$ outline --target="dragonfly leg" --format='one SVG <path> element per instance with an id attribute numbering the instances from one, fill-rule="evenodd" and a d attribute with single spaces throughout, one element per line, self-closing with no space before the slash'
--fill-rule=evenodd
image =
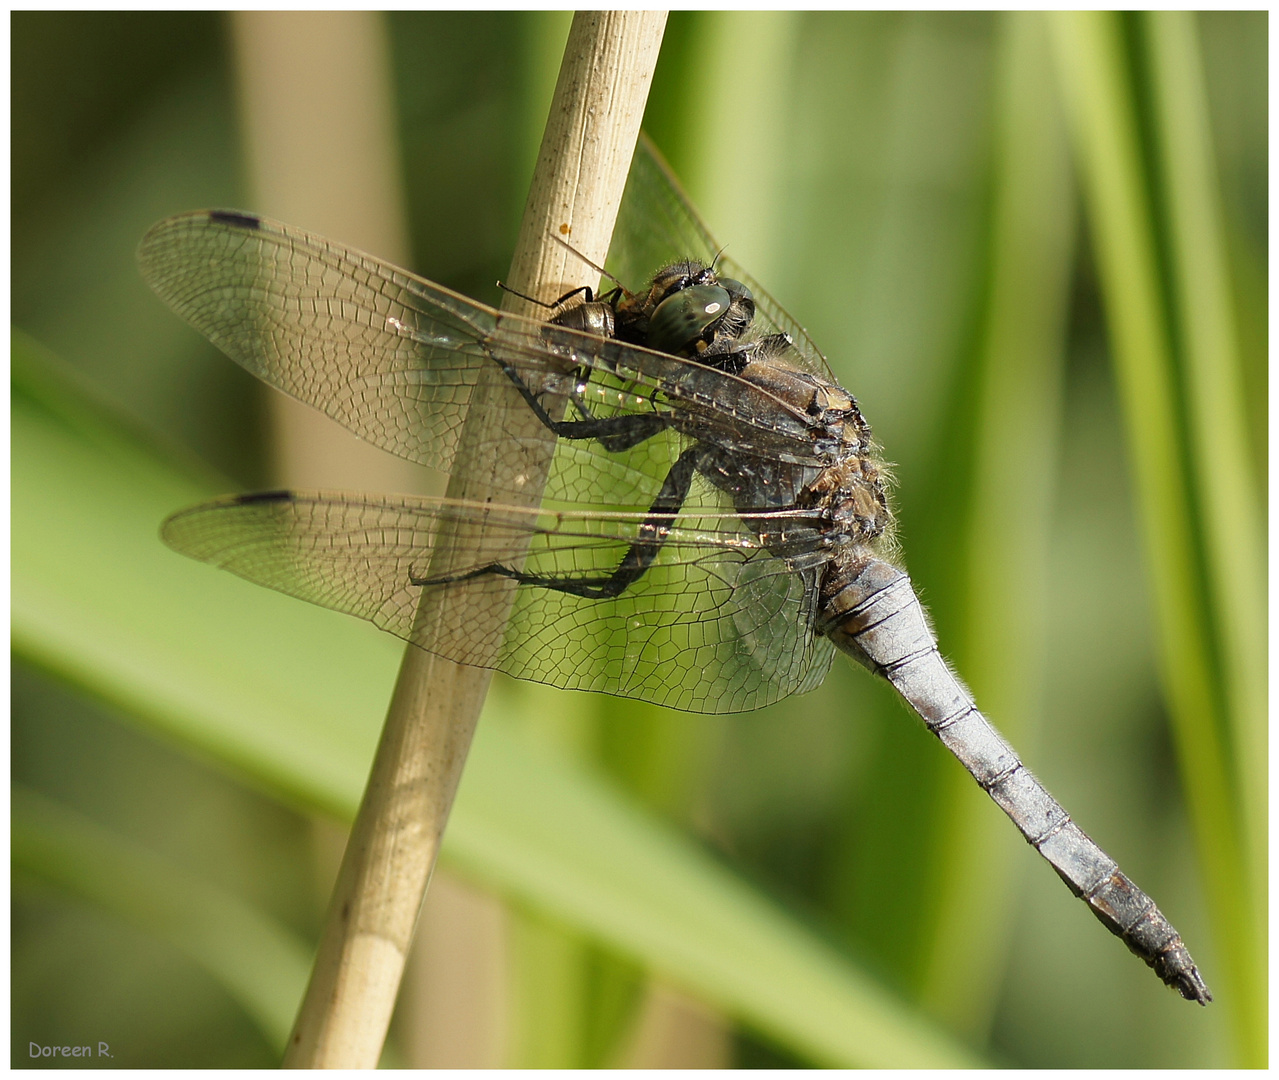
<path id="1" fill-rule="evenodd" d="M 717 338 L 698 356 L 698 361 L 706 366 L 738 375 L 753 357 L 780 355 L 793 344 L 791 337 L 783 332 L 760 338 L 743 347 L 739 339 L 733 336 Z"/>
<path id="2" fill-rule="evenodd" d="M 488 575 L 507 577 L 522 585 L 530 585 L 591 599 L 609 599 L 618 596 L 643 575 L 655 561 L 669 534 L 671 524 L 680 511 L 691 487 L 692 479 L 709 452 L 702 446 L 693 446 L 683 451 L 668 473 L 661 490 L 650 507 L 648 516 L 640 526 L 641 539 L 633 541 L 617 567 L 610 574 L 578 576 L 533 574 L 496 563 L 458 574 L 422 579 L 410 578 L 411 585 L 422 586 L 456 583 Z"/>
<path id="3" fill-rule="evenodd" d="M 561 421 L 552 429 L 559 437 L 569 439 L 596 439 L 608 452 L 615 453 L 627 450 L 652 437 L 670 425 L 667 418 L 659 414 L 649 414 L 598 419 L 591 417 L 574 421 Z"/>
<path id="4" fill-rule="evenodd" d="M 512 364 L 495 357 L 496 361 L 539 420 L 558 437 L 569 439 L 596 439 L 610 452 L 624 451 L 652 437 L 669 426 L 669 419 L 658 413 L 619 416 L 599 419 L 591 417 L 584 404 L 575 401 L 575 406 L 585 414 L 586 418 L 581 420 L 556 420 L 545 409 L 538 394 L 532 390 Z"/>

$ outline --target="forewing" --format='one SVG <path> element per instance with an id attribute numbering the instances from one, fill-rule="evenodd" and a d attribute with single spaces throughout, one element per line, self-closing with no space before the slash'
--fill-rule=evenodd
<path id="1" fill-rule="evenodd" d="M 280 223 L 236 212 L 204 211 L 173 217 L 151 228 L 138 248 L 144 278 L 174 310 L 242 366 L 273 386 L 321 410 L 369 442 L 409 460 L 450 472 L 460 430 L 483 369 L 503 364 L 567 419 L 582 418 L 570 398 L 588 405 L 595 417 L 638 415 L 671 409 L 697 410 L 700 436 L 736 451 L 762 451 L 793 460 L 814 461 L 805 419 L 751 384 L 693 363 L 496 311 L 365 254 Z M 594 439 L 565 444 L 548 494 L 569 501 L 592 489 L 596 471 L 609 478 L 609 503 L 646 507 L 680 448 L 668 438 L 623 455 L 610 454 Z M 504 417 L 529 407 L 513 394 L 510 406 L 490 408 L 484 419 L 496 442 L 508 444 L 517 425 Z M 511 470 L 494 478 L 497 492 L 521 493 L 524 477 Z"/>
<path id="2" fill-rule="evenodd" d="M 754 294 L 757 309 L 756 326 L 762 331 L 788 333 L 794 344 L 793 360 L 813 373 L 834 379 L 826 359 L 805 331 L 766 290 L 731 257 L 720 255 L 722 248 L 706 227 L 665 160 L 647 135 L 640 135 L 609 252 L 608 269 L 628 286 L 649 280 L 659 268 L 690 257 L 708 263 L 714 259 L 720 275 L 741 280 Z"/>
<path id="3" fill-rule="evenodd" d="M 611 572 L 643 528 L 643 515 L 562 514 L 420 498 L 278 492 L 220 500 L 180 512 L 166 521 L 162 536 L 172 548 L 289 595 L 370 620 L 383 629 L 456 662 L 497 668 L 509 674 L 566 688 L 600 691 L 692 711 L 727 712 L 754 709 L 821 682 L 834 655 L 827 641 L 814 635 L 818 566 L 800 569 L 770 554 L 736 517 L 702 517 L 672 531 L 650 570 L 615 599 L 590 599 L 535 585 L 521 585 L 483 570 L 495 559 L 539 575 L 598 578 Z M 448 584 L 423 583 L 444 575 L 433 546 L 443 524 L 447 534 L 483 535 L 485 565 L 471 565 L 463 554 L 447 563 Z M 502 630 L 502 618 L 513 601 L 509 624 Z"/>
<path id="4" fill-rule="evenodd" d="M 272 220 L 234 212 L 200 211 L 167 219 L 149 230 L 137 250 L 141 270 L 150 287 L 183 318 L 238 363 L 269 384 L 320 409 L 364 439 L 411 461 L 432 464 L 451 462 L 461 424 L 480 370 L 489 362 L 482 343 L 494 327 L 496 312 L 372 257 Z"/>

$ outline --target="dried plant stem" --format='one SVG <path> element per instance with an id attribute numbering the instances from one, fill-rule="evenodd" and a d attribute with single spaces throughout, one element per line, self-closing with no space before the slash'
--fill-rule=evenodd
<path id="1" fill-rule="evenodd" d="M 285 1067 L 375 1067 L 381 1051 L 415 925 L 491 674 L 489 670 L 458 666 L 415 648 L 407 649 L 365 793 L 350 836 L 308 988 L 286 1052 Z M 578 13 L 571 30 L 509 278 L 512 288 L 530 295 L 557 296 L 565 284 L 581 284 L 581 265 L 553 236 L 569 236 L 575 250 L 602 264 L 636 140 L 665 22 L 660 12 Z M 499 446 L 485 427 L 490 403 L 513 391 L 495 369 L 494 378 L 476 388 L 470 419 L 462 435 L 448 496 L 483 500 L 496 469 L 510 470 L 510 449 L 521 454 L 529 504 L 538 501 L 553 447 L 530 412 L 527 431 L 511 432 L 506 446 Z M 445 558 L 454 545 L 483 546 L 482 533 L 438 544 Z M 435 603 L 425 603 L 418 618 L 425 623 L 440 616 Z"/>
<path id="2" fill-rule="evenodd" d="M 408 263 L 407 215 L 396 142 L 387 16 L 373 11 L 289 11 L 243 10 L 229 14 L 251 209 L 333 238 L 401 266 Z M 320 411 L 284 393 L 269 393 L 273 487 L 411 492 L 424 483 L 423 470 L 361 439 Z"/>

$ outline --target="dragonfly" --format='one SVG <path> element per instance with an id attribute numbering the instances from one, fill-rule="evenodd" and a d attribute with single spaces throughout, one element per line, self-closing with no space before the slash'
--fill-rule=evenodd
<path id="1" fill-rule="evenodd" d="M 656 149 L 643 138 L 631 168 L 609 257 L 613 289 L 546 299 L 544 320 L 497 310 L 368 255 L 278 222 L 239 211 L 199 211 L 170 218 L 149 229 L 137 252 L 144 279 L 172 309 L 239 364 L 272 386 L 316 407 L 367 441 L 411 461 L 450 472 L 482 380 L 497 379 L 510 399 L 484 397 L 481 437 L 500 444 L 485 500 L 293 491 L 232 495 L 177 512 L 161 528 L 171 548 L 283 593 L 359 617 L 447 659 L 561 687 L 627 696 L 697 713 L 752 710 L 821 684 L 838 649 L 887 681 L 1099 920 L 1184 998 L 1206 1004 L 1212 997 L 1181 937 L 1156 906 L 1070 817 L 988 721 L 943 657 L 893 540 L 888 473 L 856 398 L 842 387 L 808 334 L 715 242 Z M 554 448 L 542 489 L 530 498 L 528 469 L 511 432 L 527 431 L 530 414 Z"/>

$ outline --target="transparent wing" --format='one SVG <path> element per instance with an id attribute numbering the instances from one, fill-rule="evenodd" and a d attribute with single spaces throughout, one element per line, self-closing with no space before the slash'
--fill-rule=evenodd
<path id="1" fill-rule="evenodd" d="M 723 249 L 701 220 L 665 160 L 647 135 L 640 135 L 609 252 L 608 269 L 629 287 L 650 279 L 658 269 L 675 261 L 692 258 L 708 263 Z M 836 381 L 824 356 L 806 332 L 748 272 L 728 256 L 721 256 L 715 265 L 724 276 L 735 278 L 747 285 L 754 295 L 757 309 L 756 326 L 760 331 L 787 333 L 796 347 L 792 359 L 811 372 Z"/>
<path id="2" fill-rule="evenodd" d="M 150 229 L 139 247 L 139 261 L 146 281 L 184 319 L 245 368 L 273 386 L 320 409 L 363 438 L 402 457 L 448 472 L 476 384 L 485 366 L 502 365 L 552 402 L 568 403 L 566 418 L 679 414 L 684 431 L 731 450 L 804 463 L 822 464 L 811 439 L 812 419 L 749 382 L 678 358 L 499 312 L 376 259 L 292 227 L 238 212 L 204 211 L 171 218 Z M 679 450 L 679 438 L 651 439 L 624 456 L 609 453 L 595 440 L 562 440 L 547 497 L 572 500 L 607 476 L 611 503 L 645 506 Z M 495 441 L 509 441 L 509 425 L 500 413 L 489 417 Z M 497 476 L 497 491 L 519 491 L 519 475 Z M 509 409 L 528 408 L 516 397 Z"/>
<path id="3" fill-rule="evenodd" d="M 745 523 L 734 515 L 679 519 L 647 573 L 615 599 L 590 599 L 484 572 L 495 560 L 558 579 L 608 575 L 643 532 L 643 515 L 548 512 L 425 498 L 279 492 L 213 501 L 176 514 L 163 527 L 164 540 L 179 552 L 230 570 L 241 577 L 313 603 L 368 619 L 384 630 L 458 663 L 485 666 L 559 687 L 600 691 L 691 711 L 728 712 L 753 709 L 820 684 L 830 666 L 834 648 L 814 631 L 820 557 L 778 558 L 763 547 L 762 535 L 785 526 L 788 535 L 820 524 L 799 511 L 755 516 Z M 426 584 L 430 576 L 442 577 L 435 549 L 442 528 L 461 539 L 448 558 L 448 584 Z M 508 626 L 501 630 L 506 607 L 513 604 Z M 473 561 L 482 535 L 483 563 Z"/>

